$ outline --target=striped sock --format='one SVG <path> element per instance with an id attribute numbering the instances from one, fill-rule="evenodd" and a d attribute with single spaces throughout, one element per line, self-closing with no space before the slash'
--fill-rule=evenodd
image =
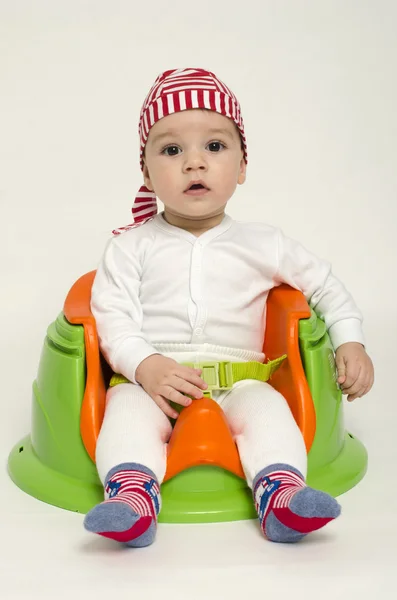
<path id="1" fill-rule="evenodd" d="M 255 478 L 253 484 L 253 495 L 262 530 L 265 535 L 269 540 L 277 542 L 294 542 L 299 540 L 309 533 L 321 528 L 340 515 L 340 506 L 333 497 L 323 492 L 306 486 L 303 476 L 294 468 L 285 464 L 275 464 L 261 471 Z"/>
<path id="2" fill-rule="evenodd" d="M 149 545 L 154 541 L 157 523 L 157 516 L 161 507 L 160 487 L 154 474 L 148 468 L 136 463 L 126 463 L 117 466 L 110 471 L 106 479 L 105 492 L 105 501 L 93 508 L 85 517 L 84 525 L 87 530 L 134 547 L 140 547 Z"/>

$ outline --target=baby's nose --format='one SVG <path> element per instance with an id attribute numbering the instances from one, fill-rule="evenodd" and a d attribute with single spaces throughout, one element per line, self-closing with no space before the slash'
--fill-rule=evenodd
<path id="1" fill-rule="evenodd" d="M 193 170 L 205 170 L 207 167 L 207 163 L 204 156 L 199 152 L 192 152 L 186 156 L 185 164 L 184 165 L 184 169 L 189 172 Z"/>

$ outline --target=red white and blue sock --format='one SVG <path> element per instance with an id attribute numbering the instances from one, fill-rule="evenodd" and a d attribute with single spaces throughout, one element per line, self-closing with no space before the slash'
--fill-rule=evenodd
<path id="1" fill-rule="evenodd" d="M 311 532 L 321 528 L 340 515 L 341 507 L 333 497 L 321 491 L 308 487 L 299 471 L 287 464 L 276 464 L 263 469 L 255 478 L 253 484 L 253 496 L 262 531 L 269 540 L 277 542 L 295 542 L 301 539 Z"/>
<path id="2" fill-rule="evenodd" d="M 161 507 L 160 487 L 153 472 L 142 465 L 135 463 L 126 463 L 114 467 L 109 473 L 106 479 L 105 492 L 105 501 L 93 508 L 85 517 L 84 526 L 89 531 L 126 544 L 133 547 L 141 547 L 150 545 L 154 541 L 157 524 L 157 517 Z"/>

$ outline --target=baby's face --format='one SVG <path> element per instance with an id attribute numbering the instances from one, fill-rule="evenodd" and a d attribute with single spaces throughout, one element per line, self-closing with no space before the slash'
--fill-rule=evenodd
<path id="1" fill-rule="evenodd" d="M 194 109 L 173 114 L 159 120 L 150 131 L 145 150 L 145 160 L 144 173 L 145 185 L 164 203 L 165 207 L 175 215 L 192 219 L 199 219 L 219 214 L 233 194 L 238 184 L 242 184 L 245 180 L 246 165 L 244 160 L 239 133 L 232 120 L 217 113 L 208 110 Z"/>

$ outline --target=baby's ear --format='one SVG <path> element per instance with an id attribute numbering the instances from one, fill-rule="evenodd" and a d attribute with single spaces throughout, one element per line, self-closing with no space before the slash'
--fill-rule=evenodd
<path id="1" fill-rule="evenodd" d="M 238 177 L 237 183 L 241 185 L 242 184 L 245 182 L 246 178 L 246 168 L 247 166 L 245 161 L 244 158 L 242 158 L 240 164 L 239 176 Z"/>
<path id="2" fill-rule="evenodd" d="M 146 164 L 144 161 L 143 168 L 143 173 L 144 183 L 147 188 L 151 191 L 153 191 L 153 187 L 151 181 L 148 169 Z"/>

